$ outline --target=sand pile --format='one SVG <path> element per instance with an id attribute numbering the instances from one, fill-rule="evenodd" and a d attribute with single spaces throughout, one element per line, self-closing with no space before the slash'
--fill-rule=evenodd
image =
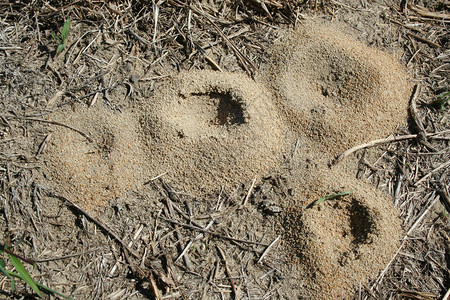
<path id="1" fill-rule="evenodd" d="M 349 297 L 359 282 L 364 283 L 382 269 L 392 256 L 400 241 L 399 222 L 389 200 L 372 187 L 347 175 L 341 170 L 337 168 L 334 170 L 324 169 L 315 173 L 310 181 L 297 188 L 296 197 L 298 201 L 297 206 L 288 208 L 288 212 L 281 223 L 284 230 L 284 239 L 289 250 L 295 270 L 293 272 L 293 286 L 298 285 L 298 278 L 306 285 L 297 293 L 304 294 L 306 289 L 313 299 L 344 299 Z M 311 203 L 324 196 L 353 191 L 348 195 L 325 201 L 311 207 Z"/>
<path id="2" fill-rule="evenodd" d="M 297 30 L 286 34 L 270 51 L 272 62 L 265 67 L 262 75 L 278 94 L 280 107 L 283 107 L 295 129 L 321 143 L 327 151 L 335 154 L 355 145 L 377 138 L 381 138 L 394 131 L 398 125 L 405 122 L 410 90 L 404 68 L 390 56 L 369 47 L 343 34 L 336 28 L 313 22 L 307 22 Z"/>
<path id="3" fill-rule="evenodd" d="M 47 175 L 50 183 L 54 189 L 89 210 L 102 206 L 113 199 L 119 198 L 127 192 L 142 186 L 144 182 L 144 169 L 142 164 L 145 160 L 138 134 L 138 126 L 136 118 L 130 113 L 116 113 L 103 106 L 88 108 L 80 108 L 75 111 L 57 113 L 52 116 L 52 120 L 58 121 L 79 130 L 88 135 L 91 141 L 77 132 L 68 128 L 58 126 L 54 128 L 46 153 Z"/>
<path id="4" fill-rule="evenodd" d="M 319 165 L 323 157 L 327 158 L 356 144 L 387 135 L 406 119 L 409 88 L 403 68 L 389 56 L 362 44 L 330 27 L 314 23 L 309 23 L 295 31 L 289 32 L 270 50 L 271 60 L 257 77 L 264 83 L 260 84 L 242 74 L 205 71 L 183 72 L 173 77 L 135 112 L 116 113 L 103 106 L 79 109 L 75 112 L 57 113 L 50 118 L 84 131 L 91 137 L 91 142 L 75 131 L 62 127 L 55 128 L 46 156 L 49 178 L 53 187 L 88 209 L 137 189 L 148 179 L 167 172 L 163 177 L 179 189 L 193 192 L 214 189 L 222 185 L 233 186 L 257 176 L 263 176 L 279 168 L 292 153 L 298 137 L 304 137 L 303 144 L 298 150 L 294 168 Z M 371 187 L 354 179 L 343 171 L 304 167 L 304 171 L 299 170 L 292 180 L 297 182 L 299 192 L 282 226 L 287 247 L 293 256 L 297 267 L 292 278 L 308 282 L 301 289 L 309 291 L 313 298 L 335 299 L 347 297 L 356 283 L 365 282 L 378 271 L 392 255 L 397 242 L 399 225 L 389 200 Z M 355 189 L 352 194 L 338 200 L 326 202 L 306 210 L 307 202 L 331 194 Z"/>
<path id="5" fill-rule="evenodd" d="M 205 188 L 210 190 L 225 185 L 234 185 L 257 176 L 261 176 L 281 165 L 284 148 L 287 143 L 286 137 L 287 127 L 280 119 L 279 115 L 268 92 L 245 75 L 237 74 L 201 71 L 199 72 L 184 72 L 173 78 L 145 108 L 145 112 L 141 120 L 150 168 L 162 172 L 168 172 L 168 177 L 190 190 Z"/>

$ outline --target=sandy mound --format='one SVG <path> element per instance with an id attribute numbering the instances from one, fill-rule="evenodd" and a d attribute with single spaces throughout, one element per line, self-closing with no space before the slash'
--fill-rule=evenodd
<path id="1" fill-rule="evenodd" d="M 283 151 L 286 141 L 285 134 L 287 127 L 281 121 L 269 95 L 263 88 L 244 75 L 204 71 L 198 72 L 181 73 L 168 83 L 146 107 L 145 114 L 141 121 L 147 145 L 150 168 L 156 172 L 161 173 L 168 171 L 167 178 L 173 179 L 176 184 L 185 186 L 192 190 L 203 188 L 211 189 L 223 185 L 234 185 L 258 175 L 263 175 L 281 164 Z"/>
<path id="2" fill-rule="evenodd" d="M 90 108 L 79 108 L 76 112 L 64 113 L 59 113 L 52 116 L 52 120 L 61 122 L 82 131 L 90 137 L 92 142 L 77 132 L 64 127 L 56 126 L 45 153 L 49 179 L 52 186 L 59 192 L 89 210 L 103 205 L 109 200 L 120 197 L 127 191 L 135 189 L 144 183 L 142 163 L 144 159 L 142 150 L 137 131 L 138 125 L 132 114 L 128 113 L 115 113 L 105 107 L 94 107 Z"/>
<path id="3" fill-rule="evenodd" d="M 407 115 L 407 105 L 410 93 L 404 68 L 389 56 L 375 49 L 370 48 L 333 28 L 312 22 L 308 22 L 297 30 L 288 33 L 270 49 L 272 62 L 265 67 L 262 75 L 277 92 L 281 106 L 283 105 L 295 128 L 321 143 L 327 150 L 334 154 L 357 144 L 376 138 L 382 138 L 395 130 L 398 125 L 404 123 Z"/>
<path id="4" fill-rule="evenodd" d="M 284 236 L 287 246 L 293 259 L 293 263 L 297 266 L 293 276 L 297 280 L 301 278 L 306 285 L 302 288 L 302 294 L 306 289 L 314 299 L 343 299 L 349 296 L 359 282 L 363 284 L 372 276 L 381 270 L 392 256 L 400 238 L 399 229 L 400 225 L 389 200 L 384 197 L 376 190 L 370 186 L 343 174 L 341 170 L 331 171 L 327 169 L 321 172 L 317 172 L 312 180 L 304 186 L 298 188 L 300 192 L 296 195 L 298 206 L 288 210 L 287 217 L 283 220 Z M 307 207 L 314 201 L 327 195 L 340 193 L 353 190 L 351 194 L 323 202 L 311 207 Z"/>
<path id="5" fill-rule="evenodd" d="M 290 166 L 298 171 L 292 177 L 300 191 L 283 223 L 284 238 L 296 267 L 286 266 L 286 273 L 292 274 L 291 286 L 297 286 L 301 278 L 305 283 L 299 290 L 308 290 L 313 299 L 340 299 L 348 296 L 356 282 L 364 283 L 382 267 L 392 255 L 397 242 L 399 225 L 389 201 L 370 186 L 354 179 L 338 168 L 331 170 L 323 170 L 322 162 L 337 153 L 355 144 L 375 138 L 384 137 L 393 131 L 406 118 L 409 89 L 403 68 L 390 57 L 328 27 L 310 22 L 277 42 L 271 51 L 272 61 L 263 68 L 260 76 L 273 91 L 275 97 L 263 86 L 242 74 L 205 71 L 183 72 L 170 79 L 153 97 L 142 102 L 136 113 L 114 113 L 103 107 L 79 109 L 75 112 L 55 114 L 52 119 L 81 130 L 92 137 L 92 142 L 73 130 L 57 126 L 46 153 L 49 179 L 55 189 L 91 209 L 113 198 L 121 198 L 126 192 L 138 189 L 149 178 L 167 172 L 163 177 L 179 189 L 190 191 L 210 191 L 223 185 L 232 186 L 279 169 L 291 155 L 298 137 L 302 137 L 302 145 L 297 148 L 297 157 Z M 307 204 L 325 195 L 356 190 L 350 195 L 307 208 Z"/>

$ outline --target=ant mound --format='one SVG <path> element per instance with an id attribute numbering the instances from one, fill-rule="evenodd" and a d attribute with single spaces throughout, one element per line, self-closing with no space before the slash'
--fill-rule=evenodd
<path id="1" fill-rule="evenodd" d="M 234 185 L 258 175 L 262 175 L 281 164 L 287 128 L 283 125 L 269 95 L 264 89 L 245 75 L 239 74 L 204 71 L 182 72 L 170 81 L 147 105 L 141 123 L 147 145 L 150 168 L 158 173 L 169 172 L 165 177 L 190 190 L 195 190 L 215 188 L 221 185 Z"/>
<path id="2" fill-rule="evenodd" d="M 406 120 L 410 90 L 405 69 L 390 56 L 357 41 L 334 28 L 313 22 L 307 22 L 297 30 L 289 33 L 275 44 L 271 50 L 271 62 L 265 68 L 262 75 L 277 92 L 280 103 L 296 128 L 321 144 L 329 152 L 336 154 L 342 150 L 372 139 L 385 137 Z"/>
<path id="3" fill-rule="evenodd" d="M 371 186 L 339 171 L 325 170 L 316 174 L 310 183 L 300 189 L 300 193 L 295 197 L 301 201 L 293 208 L 289 209 L 282 223 L 286 244 L 294 266 L 294 270 L 288 270 L 292 276 L 292 286 L 297 286 L 302 293 L 306 290 L 309 296 L 315 299 L 344 299 L 351 298 L 353 292 L 358 283 L 365 283 L 373 276 L 383 269 L 397 248 L 400 237 L 400 225 L 390 201 Z M 313 204 L 317 199 L 330 195 L 323 203 Z"/>
<path id="4" fill-rule="evenodd" d="M 48 181 L 56 191 L 88 210 L 93 210 L 113 199 L 123 196 L 125 192 L 138 188 L 144 183 L 142 162 L 145 160 L 137 131 L 138 123 L 131 113 L 116 113 L 105 107 L 98 106 L 91 108 L 79 108 L 74 112 L 52 114 L 52 121 L 61 122 L 73 128 L 72 129 L 56 125 L 45 152 L 47 170 L 46 174 Z"/>

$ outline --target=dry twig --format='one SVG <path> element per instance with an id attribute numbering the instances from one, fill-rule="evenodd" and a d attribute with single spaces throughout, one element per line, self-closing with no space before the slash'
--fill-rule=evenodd
<path id="1" fill-rule="evenodd" d="M 377 139 L 351 148 L 347 150 L 335 158 L 331 163 L 331 165 L 334 165 L 340 162 L 347 157 L 353 153 L 360 150 L 367 148 L 373 147 L 379 145 L 395 142 L 398 142 L 417 138 L 420 135 L 416 134 L 409 134 L 411 135 L 407 135 L 395 136 L 382 139 Z M 426 137 L 434 137 L 438 135 L 450 132 L 450 130 L 445 130 L 439 132 L 426 134 Z"/>
<path id="2" fill-rule="evenodd" d="M 257 177 L 256 176 L 253 180 L 251 185 L 243 201 L 242 206 L 245 206 L 247 203 L 250 197 L 254 187 Z"/>
<path id="3" fill-rule="evenodd" d="M 214 232 L 212 232 L 203 228 L 197 227 L 192 225 L 180 223 L 180 222 L 161 217 L 159 218 L 167 222 L 187 228 L 192 229 L 203 232 L 210 235 L 220 238 L 236 242 L 239 242 L 248 244 L 252 244 L 267 247 L 270 246 L 267 244 L 256 242 L 225 236 L 221 234 Z"/>
<path id="4" fill-rule="evenodd" d="M 442 300 L 450 300 L 450 288 L 449 288 L 446 293 L 443 297 Z"/>
<path id="5" fill-rule="evenodd" d="M 376 285 L 378 285 L 383 279 L 386 273 L 400 252 L 405 245 L 407 241 L 406 238 L 407 237 L 411 234 L 424 218 L 426 215 L 434 205 L 439 199 L 439 196 L 436 196 L 417 219 L 405 235 L 405 237 L 402 241 L 399 247 L 394 255 L 388 263 L 385 268 L 380 274 L 370 288 L 370 292 L 371 290 L 372 292 Z"/>
<path id="6" fill-rule="evenodd" d="M 440 170 L 449 166 L 450 166 L 450 160 L 442 164 L 438 167 L 432 170 L 415 183 L 414 185 L 417 186 L 424 181 L 434 173 Z"/>
<path id="7" fill-rule="evenodd" d="M 28 121 L 32 121 L 50 124 L 59 126 L 67 128 L 74 131 L 78 133 L 88 140 L 89 142 L 93 142 L 93 139 L 88 135 L 83 132 L 82 131 L 67 125 L 56 121 L 54 121 L 39 119 L 23 117 L 18 117 L 12 116 L 15 118 L 16 118 Z"/>
<path id="8" fill-rule="evenodd" d="M 75 209 L 90 220 L 116 240 L 122 247 L 130 253 L 136 258 L 140 257 L 131 249 L 128 246 L 123 240 L 110 229 L 105 225 L 79 206 L 71 201 L 67 198 L 52 191 L 47 191 L 49 196 L 52 197 L 62 200 L 71 207 Z"/>
<path id="9" fill-rule="evenodd" d="M 441 189 L 440 194 L 441 192 L 441 198 L 445 207 L 446 207 L 447 212 L 449 212 L 450 214 L 450 197 L 447 190 L 447 186 L 445 186 Z"/>
<path id="10" fill-rule="evenodd" d="M 225 267 L 226 273 L 230 281 L 232 287 L 233 293 L 233 298 L 235 299 L 239 299 L 239 292 L 237 286 L 236 286 L 232 277 L 232 275 L 227 262 L 225 254 L 219 246 L 216 246 L 216 247 L 222 258 Z"/>
<path id="11" fill-rule="evenodd" d="M 450 15 L 449 14 L 445 14 L 432 12 L 428 10 L 424 7 L 408 3 L 408 8 L 411 10 L 424 17 L 427 17 L 437 19 L 445 19 L 449 20 L 450 19 Z"/>
<path id="12" fill-rule="evenodd" d="M 407 34 L 412 37 L 418 40 L 419 41 L 423 42 L 430 45 L 431 46 L 436 48 L 440 48 L 442 47 L 438 44 L 428 39 L 413 33 L 409 32 Z"/>
<path id="13" fill-rule="evenodd" d="M 280 238 L 281 236 L 279 235 L 265 250 L 258 260 L 257 263 L 258 265 L 267 254 L 270 250 L 277 242 Z"/>
<path id="14" fill-rule="evenodd" d="M 203 16 L 214 28 L 219 34 L 226 42 L 229 46 L 235 53 L 245 70 L 249 76 L 253 76 L 257 69 L 253 64 L 234 44 L 222 31 L 210 18 L 209 16 L 202 11 L 197 9 L 196 12 L 197 12 Z"/>
<path id="15" fill-rule="evenodd" d="M 426 147 L 435 152 L 439 151 L 433 147 L 427 140 L 427 134 L 422 122 L 419 117 L 417 112 L 416 103 L 418 96 L 419 98 L 421 88 L 419 84 L 415 84 L 412 95 L 410 101 L 410 107 L 409 105 L 410 114 L 417 128 L 418 134 L 419 139 L 420 137 L 420 142 L 426 146 Z"/>

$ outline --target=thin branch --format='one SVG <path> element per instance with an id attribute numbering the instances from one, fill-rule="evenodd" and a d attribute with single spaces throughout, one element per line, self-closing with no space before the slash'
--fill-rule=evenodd
<path id="1" fill-rule="evenodd" d="M 267 244 L 256 242 L 225 236 L 221 234 L 214 232 L 195 226 L 178 222 L 178 221 L 167 219 L 168 218 L 158 217 L 161 219 L 167 222 L 187 228 L 196 230 L 216 237 L 221 238 L 232 241 L 250 244 L 268 247 L 269 245 Z"/>
<path id="2" fill-rule="evenodd" d="M 410 114 L 417 128 L 419 136 L 423 139 L 425 140 L 426 138 L 426 132 L 422 123 L 418 116 L 416 106 L 416 101 L 420 93 L 420 85 L 416 84 L 414 87 L 412 95 L 410 101 L 410 107 L 409 105 Z"/>
<path id="3" fill-rule="evenodd" d="M 450 288 L 449 288 L 446 293 L 443 297 L 442 300 L 450 300 Z"/>
<path id="4" fill-rule="evenodd" d="M 12 116 L 15 118 L 22 119 L 22 120 L 39 122 L 49 124 L 60 126 L 74 131 L 81 135 L 85 138 L 90 142 L 93 142 L 93 139 L 88 135 L 80 130 L 77 129 L 62 123 L 55 121 L 39 119 L 24 117 L 20 117 Z"/>
<path id="5" fill-rule="evenodd" d="M 65 201 L 68 205 L 74 208 L 94 223 L 99 227 L 106 232 L 118 242 L 122 245 L 122 247 L 132 254 L 135 258 L 139 258 L 138 254 L 137 254 L 131 249 L 128 246 L 125 242 L 110 229 L 105 225 L 98 220 L 96 219 L 86 211 L 65 197 L 56 193 L 52 191 L 48 191 L 49 196 Z"/>
<path id="6" fill-rule="evenodd" d="M 202 11 L 197 9 L 195 11 L 201 14 L 214 28 L 219 34 L 226 42 L 230 48 L 234 51 L 237 57 L 241 63 L 245 70 L 249 76 L 253 76 L 257 69 L 249 59 L 243 54 L 241 52 L 235 45 L 222 31 L 209 17 L 209 16 Z"/>
<path id="7" fill-rule="evenodd" d="M 224 263 L 226 273 L 230 281 L 232 287 L 233 293 L 233 299 L 239 299 L 239 292 L 236 286 L 232 277 L 232 275 L 227 262 L 225 254 L 219 246 L 216 246 L 217 249 L 221 256 Z"/>
<path id="8" fill-rule="evenodd" d="M 438 44 L 425 38 L 410 32 L 407 33 L 407 34 L 412 37 L 413 37 L 418 40 L 422 42 L 426 43 L 433 47 L 437 48 L 441 48 L 442 47 Z"/>
<path id="9" fill-rule="evenodd" d="M 449 160 L 438 167 L 434 169 L 424 176 L 413 185 L 417 186 L 424 181 L 434 173 L 445 167 L 450 166 L 450 160 Z"/>
<path id="10" fill-rule="evenodd" d="M 427 133 L 423 124 L 418 115 L 416 104 L 417 98 L 419 97 L 420 93 L 420 85 L 416 84 L 414 87 L 410 102 L 409 108 L 410 114 L 417 128 L 418 134 L 419 139 L 420 137 L 420 142 L 425 146 L 434 152 L 435 152 L 439 151 L 431 145 L 427 140 Z"/>
<path id="11" fill-rule="evenodd" d="M 446 192 L 446 187 L 443 187 L 440 192 L 442 197 L 441 198 L 445 207 L 448 213 L 449 212 L 450 214 L 450 197 L 447 191 Z"/>
<path id="12" fill-rule="evenodd" d="M 407 242 L 406 237 L 408 237 L 412 232 L 420 223 L 426 215 L 434 205 L 439 199 L 441 197 L 437 196 L 431 201 L 431 202 L 428 206 L 423 212 L 417 219 L 413 225 L 410 228 L 403 239 L 402 242 L 394 255 L 385 268 L 380 274 L 373 284 L 370 289 L 370 291 L 374 291 L 373 290 L 377 284 L 378 284 L 383 280 L 384 276 L 398 255 Z"/>
<path id="13" fill-rule="evenodd" d="M 397 136 L 374 140 L 367 143 L 356 146 L 347 150 L 335 158 L 331 163 L 331 165 L 334 165 L 340 162 L 347 157 L 353 153 L 359 150 L 393 142 L 397 142 L 406 140 L 415 139 L 419 137 L 419 135 L 417 134 L 412 134 L 408 135 L 405 135 Z M 433 137 L 437 135 L 450 132 L 450 130 L 445 130 L 439 132 L 426 134 L 426 137 Z"/>
<path id="14" fill-rule="evenodd" d="M 51 261 L 62 260 L 74 257 L 79 256 L 93 252 L 94 252 L 103 248 L 104 247 L 99 247 L 85 251 L 75 253 L 67 255 L 56 257 L 38 259 L 33 260 L 37 263 L 47 262 Z"/>
<path id="15" fill-rule="evenodd" d="M 246 195 L 246 196 L 243 201 L 242 206 L 245 206 L 247 203 L 250 197 L 254 187 L 255 183 L 257 179 L 257 178 L 256 176 L 253 180 L 251 185 Z"/>
<path id="16" fill-rule="evenodd" d="M 258 265 L 267 254 L 270 250 L 277 242 L 280 238 L 281 236 L 279 235 L 265 250 L 258 260 L 257 263 Z"/>

